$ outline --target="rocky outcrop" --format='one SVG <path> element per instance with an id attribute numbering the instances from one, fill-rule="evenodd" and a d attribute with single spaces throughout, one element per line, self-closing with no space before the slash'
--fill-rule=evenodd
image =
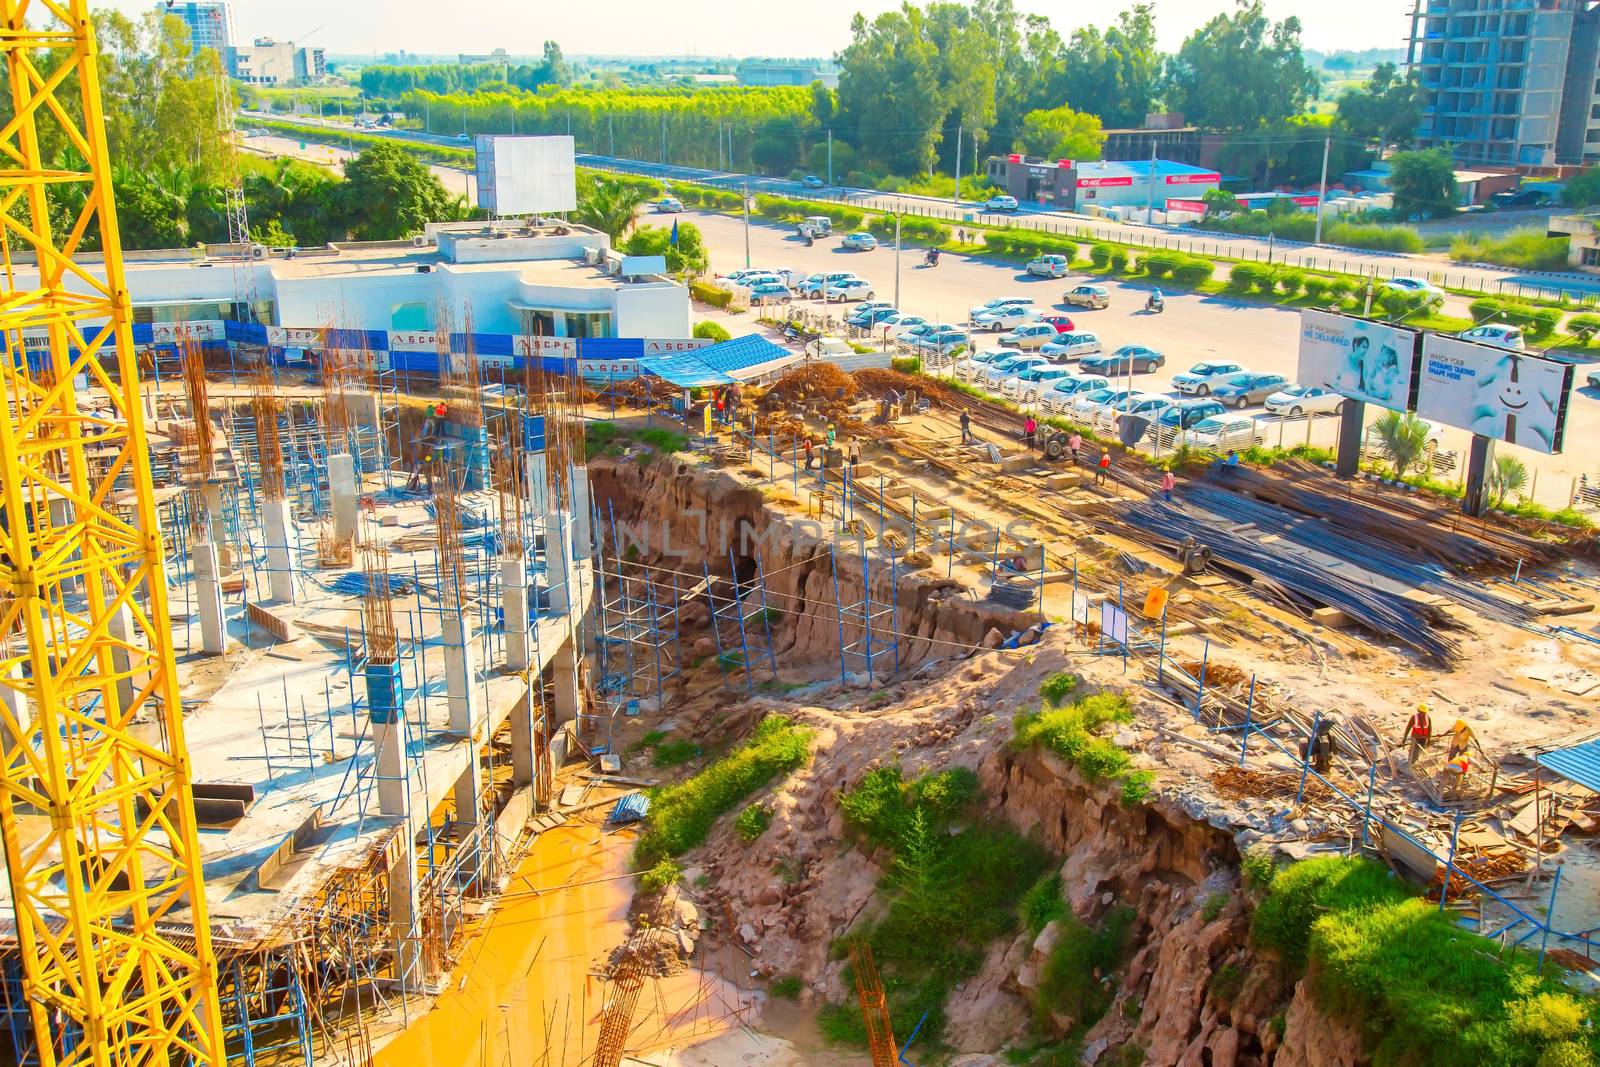
<path id="1" fill-rule="evenodd" d="M 861 646 L 864 636 L 859 624 L 851 624 L 849 606 L 862 604 L 870 584 L 875 609 L 894 612 L 875 624 L 873 640 L 886 647 L 891 632 L 899 634 L 898 665 L 902 668 L 980 648 L 991 629 L 1006 635 L 1030 626 L 1036 619 L 962 595 L 964 587 L 933 572 L 891 568 L 888 557 L 863 548 L 855 536 L 837 531 L 830 520 L 801 519 L 769 502 L 762 492 L 717 469 L 663 456 L 645 465 L 626 459 L 594 459 L 588 467 L 606 539 L 628 560 L 682 573 L 685 586 L 693 585 L 705 565 L 715 577 L 765 575 L 768 607 L 775 613 L 774 648 L 781 665 L 793 666 L 839 659 L 841 604 L 845 606 L 844 643 Z"/>
<path id="2" fill-rule="evenodd" d="M 1275 1067 L 1366 1067 L 1370 1062 L 1364 1050 L 1360 1035 L 1348 1025 L 1330 1017 L 1317 1006 L 1310 993 L 1308 979 L 1298 983 L 1284 1020 L 1284 1034 L 1282 1046 L 1273 1062 Z"/>

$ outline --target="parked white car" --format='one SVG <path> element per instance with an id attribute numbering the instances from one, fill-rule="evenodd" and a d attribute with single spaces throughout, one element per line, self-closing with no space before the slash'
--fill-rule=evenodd
<path id="1" fill-rule="evenodd" d="M 1094 425 L 1097 421 L 1095 412 L 1121 401 L 1138 391 L 1118 388 L 1108 387 L 1088 392 L 1078 397 L 1073 403 L 1072 412 L 1074 420 L 1085 425 Z"/>
<path id="2" fill-rule="evenodd" d="M 1248 416 L 1220 415 L 1203 419 L 1188 431 L 1187 442 L 1192 447 L 1211 451 L 1224 452 L 1252 447 L 1261 440 L 1254 418 Z"/>
<path id="3" fill-rule="evenodd" d="M 1076 399 L 1090 392 L 1101 389 L 1109 389 L 1109 380 L 1105 376 L 1070 373 L 1055 381 L 1051 388 L 1043 392 L 1039 399 L 1040 406 L 1049 414 L 1069 415 Z"/>
<path id="4" fill-rule="evenodd" d="M 979 375 L 978 386 L 991 394 L 1000 394 L 1005 381 L 1031 367 L 1045 365 L 1049 362 L 1045 357 L 1030 353 L 1026 354 L 1013 352 L 1005 358 L 992 362 Z"/>
<path id="5" fill-rule="evenodd" d="M 853 277 L 839 280 L 828 285 L 825 289 L 823 295 L 826 301 L 859 299 L 863 298 L 870 299 L 874 294 L 871 284 L 866 280 Z"/>
<path id="6" fill-rule="evenodd" d="M 1020 324 L 998 338 L 998 342 L 1004 346 L 1026 349 L 1038 349 L 1059 336 L 1055 327 L 1049 323 L 1032 322 Z"/>
<path id="7" fill-rule="evenodd" d="M 991 212 L 1016 212 L 1019 208 L 1018 200 L 1014 197 L 1007 195 L 996 195 L 988 199 L 984 205 L 984 210 Z"/>
<path id="8" fill-rule="evenodd" d="M 1245 370 L 1240 364 L 1231 362 L 1207 361 L 1195 365 L 1186 372 L 1175 375 L 1172 379 L 1172 384 L 1176 390 L 1187 395 L 1207 396 L 1221 380 Z"/>
<path id="9" fill-rule="evenodd" d="M 1403 292 L 1424 294 L 1428 297 L 1429 303 L 1436 304 L 1443 303 L 1446 294 L 1441 288 L 1425 279 L 1414 277 L 1400 276 L 1380 283 L 1382 287 L 1398 290 Z"/>
<path id="10" fill-rule="evenodd" d="M 1018 375 L 1007 379 L 1002 385 L 1002 396 L 1026 404 L 1037 403 L 1043 393 L 1047 392 L 1059 381 L 1071 375 L 1071 369 L 1055 364 L 1045 363 L 1028 368 Z"/>
<path id="11" fill-rule="evenodd" d="M 657 213 L 677 213 L 683 211 L 683 205 L 681 201 L 674 197 L 667 196 L 656 202 L 654 208 Z"/>
<path id="12" fill-rule="evenodd" d="M 1006 297 L 995 299 L 969 309 L 968 321 L 974 321 L 978 315 L 994 311 L 1004 307 L 1016 305 L 1031 307 L 1034 302 L 1032 298 L 1024 297 Z"/>
<path id="13" fill-rule="evenodd" d="M 822 295 L 827 288 L 838 282 L 857 278 L 853 272 L 833 272 L 829 273 L 813 274 L 802 281 L 796 288 L 801 295 L 805 296 L 814 297 Z"/>
<path id="14" fill-rule="evenodd" d="M 1108 429 L 1114 428 L 1121 417 L 1132 415 L 1142 417 L 1154 422 L 1163 410 L 1174 403 L 1174 399 L 1166 395 L 1136 391 L 1120 400 L 1097 407 L 1093 412 L 1095 424 Z"/>
<path id="15" fill-rule="evenodd" d="M 998 360 L 1009 357 L 1016 354 L 999 348 L 980 352 L 971 352 L 954 365 L 952 373 L 957 380 L 968 383 L 973 383 L 981 372 Z"/>
<path id="16" fill-rule="evenodd" d="M 1337 412 L 1341 407 L 1345 399 L 1342 395 L 1322 387 L 1291 384 L 1267 397 L 1264 403 L 1265 410 L 1272 414 L 1293 416 Z"/>
<path id="17" fill-rule="evenodd" d="M 1526 348 L 1523 331 L 1520 327 L 1503 324 L 1486 324 L 1472 328 L 1457 335 L 1461 339 L 1472 341 L 1514 351 L 1522 351 Z"/>
<path id="18" fill-rule="evenodd" d="M 1056 254 L 1043 254 L 1030 261 L 1026 267 L 1027 274 L 1056 279 L 1066 276 L 1070 268 L 1070 263 L 1066 255 Z"/>
<path id="19" fill-rule="evenodd" d="M 856 231 L 845 236 L 841 242 L 841 246 L 847 250 L 864 251 L 870 251 L 876 249 L 878 245 L 878 239 L 868 231 Z"/>
<path id="20" fill-rule="evenodd" d="M 937 324 L 918 316 L 904 316 L 895 323 L 894 335 L 897 340 L 909 343 L 926 334 L 941 329 L 955 329 L 944 324 Z"/>
<path id="21" fill-rule="evenodd" d="M 1059 333 L 1038 350 L 1056 361 L 1079 359 L 1086 355 L 1099 354 L 1102 350 L 1102 345 L 1098 336 L 1091 332 Z"/>
<path id="22" fill-rule="evenodd" d="M 918 338 L 913 344 L 918 351 L 946 354 L 969 343 L 969 337 L 965 332 L 955 329 L 940 329 Z"/>
<path id="23" fill-rule="evenodd" d="M 1032 306 L 1020 304 L 1009 304 L 976 314 L 972 318 L 973 328 L 1001 332 L 1021 324 L 1037 320 L 1039 314 Z"/>

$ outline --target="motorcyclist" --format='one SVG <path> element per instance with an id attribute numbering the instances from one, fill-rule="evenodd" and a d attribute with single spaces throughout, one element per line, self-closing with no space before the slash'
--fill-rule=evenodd
<path id="1" fill-rule="evenodd" d="M 1152 291 L 1147 301 L 1146 309 L 1152 311 L 1163 309 L 1164 303 L 1163 296 L 1158 287 Z"/>
<path id="2" fill-rule="evenodd" d="M 928 249 L 925 255 L 925 261 L 928 266 L 937 266 L 939 255 L 939 249 Z"/>

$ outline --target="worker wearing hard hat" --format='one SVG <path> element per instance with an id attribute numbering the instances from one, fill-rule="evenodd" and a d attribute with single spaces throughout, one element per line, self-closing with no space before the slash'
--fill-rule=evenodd
<path id="1" fill-rule="evenodd" d="M 1450 744 L 1446 754 L 1444 767 L 1445 783 L 1444 791 L 1446 796 L 1454 795 L 1459 792 L 1470 769 L 1469 747 L 1475 739 L 1474 731 L 1462 720 L 1458 719 L 1452 728 Z"/>
<path id="2" fill-rule="evenodd" d="M 1432 726 L 1429 706 L 1425 703 L 1419 703 L 1415 712 L 1408 721 L 1404 738 L 1408 745 L 1408 760 L 1414 764 L 1421 753 L 1430 743 L 1432 734 Z"/>

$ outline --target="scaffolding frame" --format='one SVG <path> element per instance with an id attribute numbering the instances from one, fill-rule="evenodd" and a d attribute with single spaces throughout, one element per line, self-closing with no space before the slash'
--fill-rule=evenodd
<path id="1" fill-rule="evenodd" d="M 858 547 L 863 595 L 861 599 L 845 602 L 843 596 L 837 543 L 829 547 L 838 622 L 841 682 L 847 682 L 851 663 L 860 659 L 869 682 L 884 676 L 879 660 L 886 656 L 892 658 L 894 673 L 900 669 L 898 596 L 899 560 L 891 548 L 888 569 L 889 600 L 885 601 L 874 597 L 871 554 L 866 544 L 864 533 L 858 533 Z M 883 635 L 875 640 L 874 629 Z"/>

